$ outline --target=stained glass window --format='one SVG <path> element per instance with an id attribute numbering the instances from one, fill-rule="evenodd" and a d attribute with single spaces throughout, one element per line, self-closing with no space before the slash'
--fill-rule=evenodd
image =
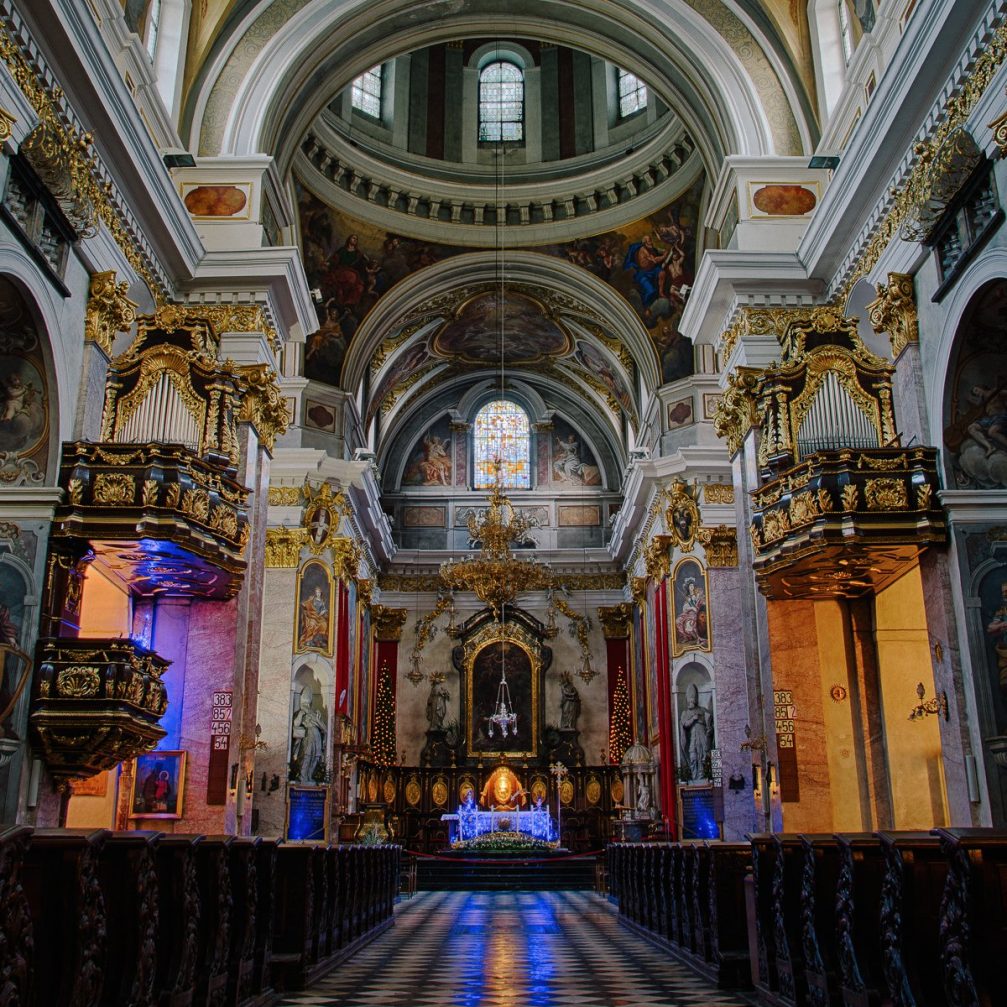
<path id="1" fill-rule="evenodd" d="M 500 61 L 488 64 L 480 73 L 479 82 L 479 141 L 519 141 L 523 139 L 524 83 L 522 70 L 513 63 Z"/>
<path id="2" fill-rule="evenodd" d="M 493 488 L 497 479 L 497 463 L 499 459 L 501 485 L 506 488 L 530 488 L 530 428 L 528 416 L 518 404 L 506 400 L 497 400 L 486 404 L 476 415 L 474 425 L 474 454 L 475 474 L 474 489 Z"/>
<path id="3" fill-rule="evenodd" d="M 623 118 L 630 116 L 646 108 L 648 99 L 647 87 L 638 77 L 626 70 L 618 69 L 618 87 L 619 115 Z"/>
<path id="4" fill-rule="evenodd" d="M 381 117 L 382 83 L 383 83 L 382 65 L 379 64 L 356 78 L 352 83 L 351 96 L 351 106 L 377 119 Z"/>

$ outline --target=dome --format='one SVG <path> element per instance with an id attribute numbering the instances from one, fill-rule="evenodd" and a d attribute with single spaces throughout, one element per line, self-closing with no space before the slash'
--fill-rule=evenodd
<path id="1" fill-rule="evenodd" d="M 621 766 L 630 766 L 637 765 L 652 766 L 654 761 L 652 754 L 649 749 L 642 745 L 638 744 L 634 744 L 627 749 L 621 762 Z"/>

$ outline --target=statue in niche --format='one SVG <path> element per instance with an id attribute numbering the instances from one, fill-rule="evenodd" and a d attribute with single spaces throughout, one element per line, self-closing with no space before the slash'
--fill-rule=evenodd
<path id="1" fill-rule="evenodd" d="M 315 774 L 322 760 L 324 748 L 324 724 L 321 714 L 312 707 L 312 691 L 306 687 L 301 690 L 298 708 L 294 714 L 292 724 L 292 763 L 296 768 L 296 781 L 303 784 L 316 784 Z"/>
<path id="2" fill-rule="evenodd" d="M 437 681 L 432 682 L 426 706 L 426 715 L 428 722 L 428 730 L 433 731 L 440 731 L 444 729 L 445 718 L 447 714 L 447 708 L 450 695 L 447 689 L 441 686 Z"/>
<path id="3" fill-rule="evenodd" d="M 580 699 L 578 691 L 574 685 L 570 673 L 566 672 L 562 677 L 560 708 L 560 730 L 575 730 L 580 711 Z"/>
<path id="4" fill-rule="evenodd" d="M 651 800 L 650 789 L 646 775 L 639 775 L 638 782 L 636 804 L 636 811 L 639 816 L 645 816 L 649 817 L 651 808 Z"/>
<path id="5" fill-rule="evenodd" d="M 713 727 L 712 711 L 700 704 L 698 689 L 694 683 L 690 683 L 686 690 L 686 708 L 681 714 L 680 723 L 683 759 L 691 781 L 707 779 L 706 764 L 712 747 Z"/>

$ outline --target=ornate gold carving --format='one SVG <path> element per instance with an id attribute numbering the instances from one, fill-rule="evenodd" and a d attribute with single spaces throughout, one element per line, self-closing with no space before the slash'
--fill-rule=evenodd
<path id="1" fill-rule="evenodd" d="M 832 496 L 828 489 L 821 487 L 817 491 L 816 498 L 819 511 L 824 514 L 834 512 L 834 501 Z"/>
<path id="2" fill-rule="evenodd" d="M 241 396 L 237 416 L 238 422 L 249 422 L 254 426 L 262 442 L 271 453 L 274 449 L 276 438 L 287 430 L 288 416 L 278 382 L 275 370 L 267 364 L 256 364 L 242 367 L 238 371 L 241 382 Z"/>
<path id="3" fill-rule="evenodd" d="M 843 487 L 841 495 L 841 504 L 843 511 L 857 511 L 859 504 L 859 489 L 855 484 L 849 483 Z"/>
<path id="4" fill-rule="evenodd" d="M 100 674 L 98 668 L 93 666 L 76 665 L 63 668 L 58 672 L 55 683 L 57 695 L 73 698 L 80 698 L 97 695 L 100 684 Z"/>
<path id="5" fill-rule="evenodd" d="M 363 556 L 363 550 L 354 540 L 348 537 L 336 537 L 329 542 L 333 558 L 333 571 L 338 578 L 342 579 L 348 583 L 357 577 L 359 565 Z"/>
<path id="6" fill-rule="evenodd" d="M 752 544 L 755 550 L 757 551 L 761 548 L 762 542 L 762 536 L 758 526 L 755 521 L 751 521 L 749 527 L 749 531 Z"/>
<path id="7" fill-rule="evenodd" d="M 897 359 L 904 349 L 911 343 L 918 342 L 919 334 L 917 313 L 912 275 L 890 272 L 888 276 L 888 284 L 877 284 L 877 299 L 867 304 L 868 318 L 876 333 L 888 332 L 891 343 L 893 358 Z"/>
<path id="8" fill-rule="evenodd" d="M 679 478 L 673 481 L 668 498 L 668 506 L 665 513 L 665 525 L 672 539 L 673 546 L 686 553 L 692 551 L 700 521 L 700 512 L 693 495 L 686 483 Z"/>
<path id="9" fill-rule="evenodd" d="M 209 493 L 203 489 L 186 489 L 183 494 L 180 508 L 183 513 L 202 523 L 206 523 L 209 516 Z"/>
<path id="10" fill-rule="evenodd" d="M 864 494 L 868 510 L 903 510 L 908 508 L 909 501 L 905 483 L 902 479 L 887 478 L 867 479 L 864 488 Z"/>
<path id="11" fill-rule="evenodd" d="M 877 471 L 892 471 L 907 468 L 907 456 L 903 454 L 888 456 L 871 456 L 862 454 L 858 456 L 857 465 L 859 469 L 869 469 Z"/>
<path id="12" fill-rule="evenodd" d="M 629 582 L 630 594 L 634 604 L 639 605 L 643 603 L 646 597 L 646 593 L 647 577 L 632 577 Z"/>
<path id="13" fill-rule="evenodd" d="M 727 441 L 729 454 L 733 456 L 739 451 L 744 440 L 749 431 L 757 422 L 755 387 L 757 380 L 758 372 L 751 368 L 739 368 L 729 375 L 727 387 L 718 402 L 714 418 L 714 428 L 717 435 Z"/>
<path id="14" fill-rule="evenodd" d="M 993 140 L 999 150 L 1001 157 L 1007 156 L 1007 112 L 1004 112 L 987 125 L 992 130 L 993 136 Z"/>
<path id="15" fill-rule="evenodd" d="M 672 536 L 657 534 L 650 540 L 644 550 L 643 556 L 648 578 L 655 580 L 661 580 L 669 576 L 671 561 L 671 548 L 673 544 Z"/>
<path id="16" fill-rule="evenodd" d="M 127 332 L 137 317 L 137 304 L 126 296 L 130 285 L 125 281 L 116 284 L 116 272 L 111 270 L 96 273 L 91 276 L 89 295 L 86 311 L 84 337 L 86 341 L 93 342 L 110 358 L 116 332 Z"/>
<path id="17" fill-rule="evenodd" d="M 224 534 L 228 539 L 234 540 L 238 533 L 238 519 L 237 514 L 233 508 L 225 504 L 220 504 L 213 508 L 210 518 L 210 526 Z"/>
<path id="18" fill-rule="evenodd" d="M 932 496 L 932 486 L 928 484 L 924 484 L 916 487 L 916 509 L 921 510 L 927 510 L 933 505 Z"/>
<path id="19" fill-rule="evenodd" d="M 170 508 L 174 509 L 178 508 L 180 500 L 182 486 L 178 483 L 171 483 L 167 488 L 165 499 L 165 505 Z"/>
<path id="20" fill-rule="evenodd" d="M 703 498 L 706 503 L 713 504 L 722 504 L 727 505 L 734 504 L 735 500 L 734 485 L 725 483 L 706 483 L 703 488 Z"/>
<path id="21" fill-rule="evenodd" d="M 270 506 L 300 506 L 304 500 L 304 492 L 302 486 L 270 486 L 268 492 L 268 502 Z"/>
<path id="22" fill-rule="evenodd" d="M 379 604 L 371 605 L 371 618 L 376 640 L 383 642 L 399 642 L 408 614 L 407 609 L 394 608 Z"/>
<path id="23" fill-rule="evenodd" d="M 13 127 L 17 121 L 17 117 L 0 106 L 0 142 L 5 142 L 11 138 L 13 134 Z"/>
<path id="24" fill-rule="evenodd" d="M 763 518 L 762 534 L 763 542 L 767 544 L 785 536 L 790 531 L 790 522 L 788 513 L 784 510 L 768 511 Z"/>
<path id="25" fill-rule="evenodd" d="M 341 516 L 348 516 L 352 509 L 346 493 L 340 488 L 334 489 L 328 482 L 324 482 L 314 489 L 306 482 L 302 491 L 307 501 L 303 515 L 303 524 L 307 531 L 306 543 L 316 555 L 320 553 L 330 545 L 330 541 L 336 534 Z"/>
<path id="26" fill-rule="evenodd" d="M 265 557 L 265 567 L 270 568 L 297 568 L 299 560 L 300 552 L 307 540 L 307 532 L 301 528 L 278 527 L 280 528 L 268 528 L 266 532 Z"/>
<path id="27" fill-rule="evenodd" d="M 143 481 L 142 492 L 142 504 L 146 507 L 156 506 L 158 494 L 159 482 L 154 479 L 147 479 Z"/>
<path id="28" fill-rule="evenodd" d="M 812 522 L 818 514 L 817 497 L 809 491 L 798 493 L 791 497 L 788 512 L 791 527 L 795 527 Z"/>
<path id="29" fill-rule="evenodd" d="M 623 639 L 629 636 L 629 632 L 632 621 L 632 610 L 630 605 L 624 602 L 613 606 L 597 608 L 598 617 L 605 639 Z"/>
<path id="30" fill-rule="evenodd" d="M 75 477 L 69 480 L 68 487 L 68 494 L 69 502 L 74 505 L 78 505 L 82 503 L 83 499 L 84 482 L 79 478 Z"/>
<path id="31" fill-rule="evenodd" d="M 99 473 L 94 480 L 92 492 L 93 502 L 97 504 L 110 505 L 132 504 L 135 499 L 135 484 L 132 477 L 124 474 L 108 473 Z"/>
<path id="32" fill-rule="evenodd" d="M 738 547 L 736 530 L 732 526 L 720 525 L 714 528 L 706 527 L 700 529 L 698 533 L 698 539 L 705 549 L 707 565 L 711 567 L 738 567 Z"/>
<path id="33" fill-rule="evenodd" d="M 418 593 L 436 593 L 443 590 L 447 587 L 443 579 L 436 573 L 418 574 L 404 574 L 396 572 L 378 574 L 378 586 L 383 592 Z M 572 591 L 617 590 L 625 588 L 627 583 L 626 573 L 619 572 L 592 574 L 569 573 L 553 570 L 554 583 Z"/>
<path id="34" fill-rule="evenodd" d="M 373 579 L 361 578 L 356 580 L 358 601 L 367 606 L 371 606 L 374 587 L 374 583 Z"/>

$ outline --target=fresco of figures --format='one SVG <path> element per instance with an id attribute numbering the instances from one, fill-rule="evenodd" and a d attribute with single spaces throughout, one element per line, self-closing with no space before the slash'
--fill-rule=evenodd
<path id="1" fill-rule="evenodd" d="M 582 437 L 565 421 L 555 418 L 553 431 L 550 436 L 552 453 L 551 478 L 554 485 L 579 487 L 602 485 L 600 470 L 594 455 Z"/>
<path id="2" fill-rule="evenodd" d="M 452 436 L 448 417 L 444 416 L 433 425 L 420 437 L 406 464 L 402 478 L 402 486 L 433 486 L 448 487 L 452 485 L 453 457 Z"/>
<path id="3" fill-rule="evenodd" d="M 312 651 L 331 656 L 333 649 L 333 625 L 334 585 L 327 566 L 318 561 L 310 561 L 304 565 L 299 576 L 296 652 Z"/>
<path id="4" fill-rule="evenodd" d="M 1003 332 L 1007 322 L 1007 283 L 997 281 L 982 292 L 965 319 L 952 356 L 945 410 L 944 442 L 949 484 L 956 489 L 1007 489 L 1007 355 L 1003 348 Z"/>
<path id="5" fill-rule="evenodd" d="M 673 658 L 691 650 L 709 651 L 711 647 L 707 583 L 705 572 L 701 564 L 696 559 L 683 559 L 677 564 L 673 576 L 674 598 L 673 602 L 672 653 Z"/>
<path id="6" fill-rule="evenodd" d="M 301 244 L 304 267 L 310 286 L 319 291 L 319 330 L 310 337 L 305 352 L 305 372 L 309 378 L 337 385 L 348 347 L 362 321 L 384 293 L 401 280 L 420 269 L 470 250 L 461 247 L 423 242 L 380 229 L 327 206 L 304 186 L 298 186 Z M 647 328 L 661 362 L 663 383 L 693 374 L 692 346 L 676 328 L 696 269 L 699 210 L 705 182 L 701 175 L 688 190 L 658 212 L 618 230 L 561 244 L 534 246 L 528 250 L 555 256 L 582 267 L 616 289 L 629 302 Z M 620 401 L 628 396 L 619 377 L 596 373 L 604 367 L 604 361 L 578 358 L 581 365 L 603 381 Z M 452 346 L 458 342 L 456 334 L 449 334 Z"/>

